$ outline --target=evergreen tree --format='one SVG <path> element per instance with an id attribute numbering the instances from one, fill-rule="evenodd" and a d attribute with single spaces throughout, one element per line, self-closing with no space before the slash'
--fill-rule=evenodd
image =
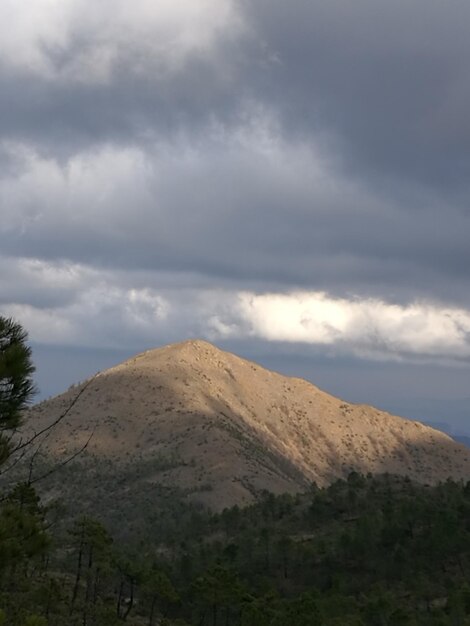
<path id="1" fill-rule="evenodd" d="M 20 325 L 9 318 L 0 317 L 0 465 L 4 464 L 9 457 L 12 449 L 11 433 L 21 424 L 21 413 L 30 401 L 35 390 L 32 378 L 34 368 L 31 358 L 31 350 L 27 343 L 27 334 Z"/>

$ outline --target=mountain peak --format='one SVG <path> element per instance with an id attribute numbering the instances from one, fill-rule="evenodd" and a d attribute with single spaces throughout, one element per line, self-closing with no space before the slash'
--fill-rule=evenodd
<path id="1" fill-rule="evenodd" d="M 213 344 L 205 340 L 197 338 L 191 338 L 180 342 L 166 345 L 162 348 L 157 348 L 157 350 L 160 349 L 178 351 L 185 350 L 192 351 L 190 350 L 199 351 L 204 350 L 216 352 L 223 352 Z"/>
<path id="2" fill-rule="evenodd" d="M 95 459 L 120 464 L 125 458 L 154 467 L 154 459 L 171 458 L 173 465 L 164 471 L 155 471 L 147 480 L 169 489 L 177 488 L 217 508 L 251 502 L 263 489 L 277 493 L 303 491 L 312 481 L 323 486 L 351 471 L 408 475 L 419 482 L 433 483 L 449 478 L 470 480 L 470 450 L 441 433 L 419 423 L 397 417 L 366 405 L 354 405 L 329 395 L 306 381 L 281 375 L 222 350 L 203 340 L 191 339 L 183 342 L 147 351 L 103 372 L 90 382 L 72 409 L 44 445 L 53 457 L 72 453 L 95 432 L 87 450 Z M 77 388 L 31 409 L 30 423 L 51 421 L 66 408 L 77 394 Z"/>

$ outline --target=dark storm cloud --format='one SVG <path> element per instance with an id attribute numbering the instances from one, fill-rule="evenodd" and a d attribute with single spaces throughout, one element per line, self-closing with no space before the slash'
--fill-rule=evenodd
<path id="1" fill-rule="evenodd" d="M 280 292 L 323 290 L 333 297 L 368 298 L 404 305 L 421 300 L 470 307 L 467 270 L 470 264 L 468 187 L 470 156 L 469 6 L 463 2 L 406 2 L 273 0 L 176 3 L 136 1 L 132 15 L 122 14 L 123 2 L 91 5 L 81 0 L 63 0 L 61 20 L 51 4 L 36 0 L 42 20 L 27 19 L 1 39 L 0 86 L 0 251 L 19 264 L 4 280 L 2 301 L 60 310 L 65 338 L 69 314 L 76 329 L 87 317 L 86 303 L 100 297 L 100 281 L 114 286 L 115 294 L 96 308 L 103 316 L 131 297 L 130 281 L 139 276 L 139 290 L 151 289 L 150 306 L 141 290 L 139 304 L 108 325 L 117 336 L 121 327 L 143 317 L 142 336 L 146 336 L 152 311 L 159 311 L 158 289 L 166 296 L 168 275 L 181 289 L 202 288 Z M 80 265 L 77 282 L 68 280 L 54 288 L 34 289 L 34 276 L 20 272 L 25 260 L 44 262 L 44 282 L 55 281 L 57 264 Z M 189 319 L 172 317 L 164 329 L 168 337 L 183 331 Z M 198 5 L 202 16 L 196 26 L 185 14 Z M 28 31 L 38 23 L 38 34 Z"/>
<path id="2" fill-rule="evenodd" d="M 410 211 L 395 200 L 369 191 L 364 184 L 352 184 L 323 169 L 313 154 L 301 147 L 284 143 L 263 154 L 254 135 L 241 142 L 233 138 L 231 147 L 208 141 L 195 146 L 195 155 L 186 158 L 178 153 L 184 150 L 179 144 L 161 152 L 112 151 L 91 154 L 63 169 L 52 161 L 33 160 L 18 184 L 12 183 L 4 193 L 4 203 L 14 207 L 3 223 L 2 249 L 7 253 L 52 260 L 63 258 L 104 268 L 194 272 L 213 277 L 214 283 L 254 281 L 262 288 L 322 288 L 334 294 L 372 295 L 401 303 L 420 296 L 468 304 L 466 269 L 470 263 L 468 240 L 468 218 L 453 205 L 440 205 L 429 193 L 423 195 Z"/>
<path id="3" fill-rule="evenodd" d="M 327 128 L 340 144 L 345 168 L 363 176 L 379 176 L 421 181 L 425 185 L 467 185 L 470 163 L 470 124 L 467 112 L 470 106 L 470 40 L 468 33 L 470 6 L 464 0 L 448 3 L 423 0 L 390 2 L 333 0 L 329 2 L 313 2 L 301 0 L 288 4 L 280 1 L 263 0 L 245 4 L 273 61 L 261 82 L 265 91 L 281 108 L 286 128 L 301 134 Z"/>
<path id="4" fill-rule="evenodd" d="M 78 152 L 103 143 L 122 145 L 131 144 L 144 145 L 181 132 L 195 134 L 202 133 L 213 115 L 228 121 L 237 116 L 238 97 L 234 100 L 237 87 L 232 82 L 225 84 L 219 73 L 220 69 L 198 59 L 191 61 L 175 75 L 158 77 L 152 75 L 152 67 L 146 75 L 135 75 L 124 67 L 114 71 L 108 84 L 87 84 L 64 81 L 49 81 L 40 76 L 18 75 L 0 75 L 0 133 L 6 139 L 14 141 L 34 142 L 42 152 L 64 159 Z"/>
<path id="5" fill-rule="evenodd" d="M 19 260 L 12 257 L 4 257 L 0 255 L 0 262 L 2 270 L 0 277 L 0 307 L 13 302 L 19 304 L 26 304 L 41 309 L 51 307 L 59 307 L 69 304 L 77 298 L 77 289 L 83 284 L 74 277 L 66 267 L 48 267 L 46 263 L 42 262 L 23 259 Z"/>
<path id="6" fill-rule="evenodd" d="M 234 13 L 232 0 L 222 0 L 217 4 L 205 1 L 171 6 L 166 0 L 156 7 L 145 0 L 136 0 L 133 17 L 129 15 L 129 6 L 105 0 L 93 8 L 81 0 L 64 0 L 63 9 L 55 9 L 41 0 L 36 0 L 36 10 L 39 15 L 37 33 L 29 24 L 32 18 L 25 9 L 17 9 L 19 34 L 18 43 L 4 42 L 0 48 L 0 134 L 6 140 L 33 142 L 44 152 L 63 158 L 81 150 L 101 144 L 142 144 L 183 131 L 193 134 L 201 133 L 212 116 L 226 120 L 237 116 L 238 100 L 243 97 L 243 68 L 248 59 L 243 51 L 244 31 Z M 50 18 L 50 27 L 43 25 Z"/>
<path id="7" fill-rule="evenodd" d="M 388 2 L 333 0 L 329 3 L 300 0 L 287 4 L 279 0 L 246 1 L 240 4 L 247 27 L 235 36 L 220 35 L 211 53 L 194 51 L 178 67 L 169 69 L 161 59 L 132 43 L 120 41 L 104 80 L 83 77 L 76 67 L 79 60 L 102 44 L 97 24 L 82 28 L 63 45 L 44 47 L 49 74 L 33 73 L 4 64 L 0 76 L 0 132 L 4 138 L 36 143 L 40 149 L 65 154 L 104 142 L 140 144 L 183 131 L 192 135 L 204 133 L 208 121 L 215 118 L 227 126 L 237 125 L 244 100 L 251 99 L 279 112 L 286 136 L 321 141 L 339 152 L 341 166 L 358 177 L 368 176 L 369 184 L 385 185 L 383 179 L 393 178 L 398 185 L 408 182 L 445 188 L 451 196 L 468 183 L 470 164 L 470 124 L 467 112 L 470 107 L 470 40 L 468 33 L 470 6 L 461 0 L 448 5 L 438 1 Z"/>

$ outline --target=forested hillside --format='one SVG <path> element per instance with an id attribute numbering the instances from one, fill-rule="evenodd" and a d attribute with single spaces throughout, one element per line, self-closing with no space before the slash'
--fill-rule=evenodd
<path id="1" fill-rule="evenodd" d="M 128 541 L 115 541 L 99 521 L 88 517 L 66 525 L 58 507 L 41 508 L 31 488 L 19 486 L 1 506 L 0 537 L 2 590 L 0 603 L 7 617 L 4 624 L 38 626 L 143 624 L 188 624 L 196 626 L 299 626 L 464 625 L 470 623 L 470 485 L 448 483 L 433 487 L 418 486 L 406 479 L 389 476 L 374 477 L 351 474 L 348 479 L 300 496 L 274 496 L 267 493 L 259 504 L 243 509 L 235 507 L 218 514 L 182 505 L 157 512 L 153 521 L 167 530 L 161 539 L 130 534 Z"/>

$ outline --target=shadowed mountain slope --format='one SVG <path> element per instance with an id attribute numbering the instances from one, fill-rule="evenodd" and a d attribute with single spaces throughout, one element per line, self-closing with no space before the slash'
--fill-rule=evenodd
<path id="1" fill-rule="evenodd" d="M 94 433 L 84 456 L 96 468 L 112 468 L 116 473 L 139 464 L 147 469 L 139 473 L 139 481 L 133 484 L 130 477 L 125 489 L 145 489 L 151 485 L 178 490 L 188 498 L 200 500 L 216 509 L 250 502 L 264 489 L 277 493 L 303 491 L 313 481 L 322 486 L 354 470 L 364 473 L 396 473 L 424 483 L 435 483 L 448 478 L 470 480 L 470 450 L 442 433 L 419 423 L 394 416 L 369 406 L 349 404 L 322 391 L 306 381 L 277 374 L 199 340 L 191 340 L 140 354 L 53 399 L 41 403 L 30 410 L 27 423 L 37 429 L 52 421 L 81 393 L 72 409 L 41 445 L 47 457 L 60 460 L 75 452 Z"/>

